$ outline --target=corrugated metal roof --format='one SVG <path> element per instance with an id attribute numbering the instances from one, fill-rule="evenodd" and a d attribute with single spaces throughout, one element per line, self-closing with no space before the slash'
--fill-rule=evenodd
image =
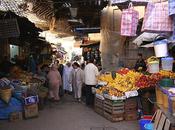
<path id="1" fill-rule="evenodd" d="M 0 10 L 3 11 L 11 11 L 15 13 L 20 16 L 24 16 L 24 15 L 23 11 L 19 8 L 19 4 L 20 5 L 24 3 L 24 0 L 1 0 L 0 6 Z"/>

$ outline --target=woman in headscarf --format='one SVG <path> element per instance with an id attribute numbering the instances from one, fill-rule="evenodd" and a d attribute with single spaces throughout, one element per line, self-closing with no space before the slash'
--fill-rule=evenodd
<path id="1" fill-rule="evenodd" d="M 47 76 L 49 83 L 49 92 L 50 98 L 54 100 L 54 101 L 58 101 L 60 100 L 59 93 L 59 88 L 62 84 L 62 81 L 61 76 L 58 70 L 58 68 L 56 64 L 52 64 L 49 72 Z"/>

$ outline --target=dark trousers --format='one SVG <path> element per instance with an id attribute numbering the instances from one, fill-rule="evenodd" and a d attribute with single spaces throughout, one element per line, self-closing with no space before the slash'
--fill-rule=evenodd
<path id="1" fill-rule="evenodd" d="M 95 85 L 86 85 L 85 88 L 86 92 L 85 96 L 86 94 L 86 105 L 91 106 L 95 105 L 94 104 L 94 94 L 92 92 L 92 87 L 95 87 Z"/>

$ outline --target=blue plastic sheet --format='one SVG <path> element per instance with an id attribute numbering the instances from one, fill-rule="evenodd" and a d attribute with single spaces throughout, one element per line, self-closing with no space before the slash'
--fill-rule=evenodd
<path id="1" fill-rule="evenodd" d="M 4 103 L 1 99 L 0 102 L 0 117 L 1 121 L 3 119 L 8 119 L 10 114 L 10 113 L 15 112 L 22 112 L 23 110 L 23 106 L 22 102 L 14 98 L 11 98 L 10 102 L 9 103 L 9 104 Z"/>

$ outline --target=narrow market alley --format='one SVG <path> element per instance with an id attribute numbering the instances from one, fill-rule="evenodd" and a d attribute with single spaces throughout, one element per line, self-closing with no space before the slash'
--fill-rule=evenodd
<path id="1" fill-rule="evenodd" d="M 42 112 L 41 110 L 38 118 L 37 118 L 26 120 L 16 122 L 12 123 L 7 121 L 0 121 L 0 130 L 102 130 L 103 127 L 111 127 L 115 129 L 108 129 L 111 130 L 139 130 L 138 121 L 130 121 L 128 122 L 124 121 L 120 122 L 112 123 L 94 112 L 91 108 L 86 107 L 85 104 L 75 102 L 73 98 L 71 96 L 67 95 L 62 99 L 63 100 L 59 103 L 53 104 L 48 104 Z"/>

